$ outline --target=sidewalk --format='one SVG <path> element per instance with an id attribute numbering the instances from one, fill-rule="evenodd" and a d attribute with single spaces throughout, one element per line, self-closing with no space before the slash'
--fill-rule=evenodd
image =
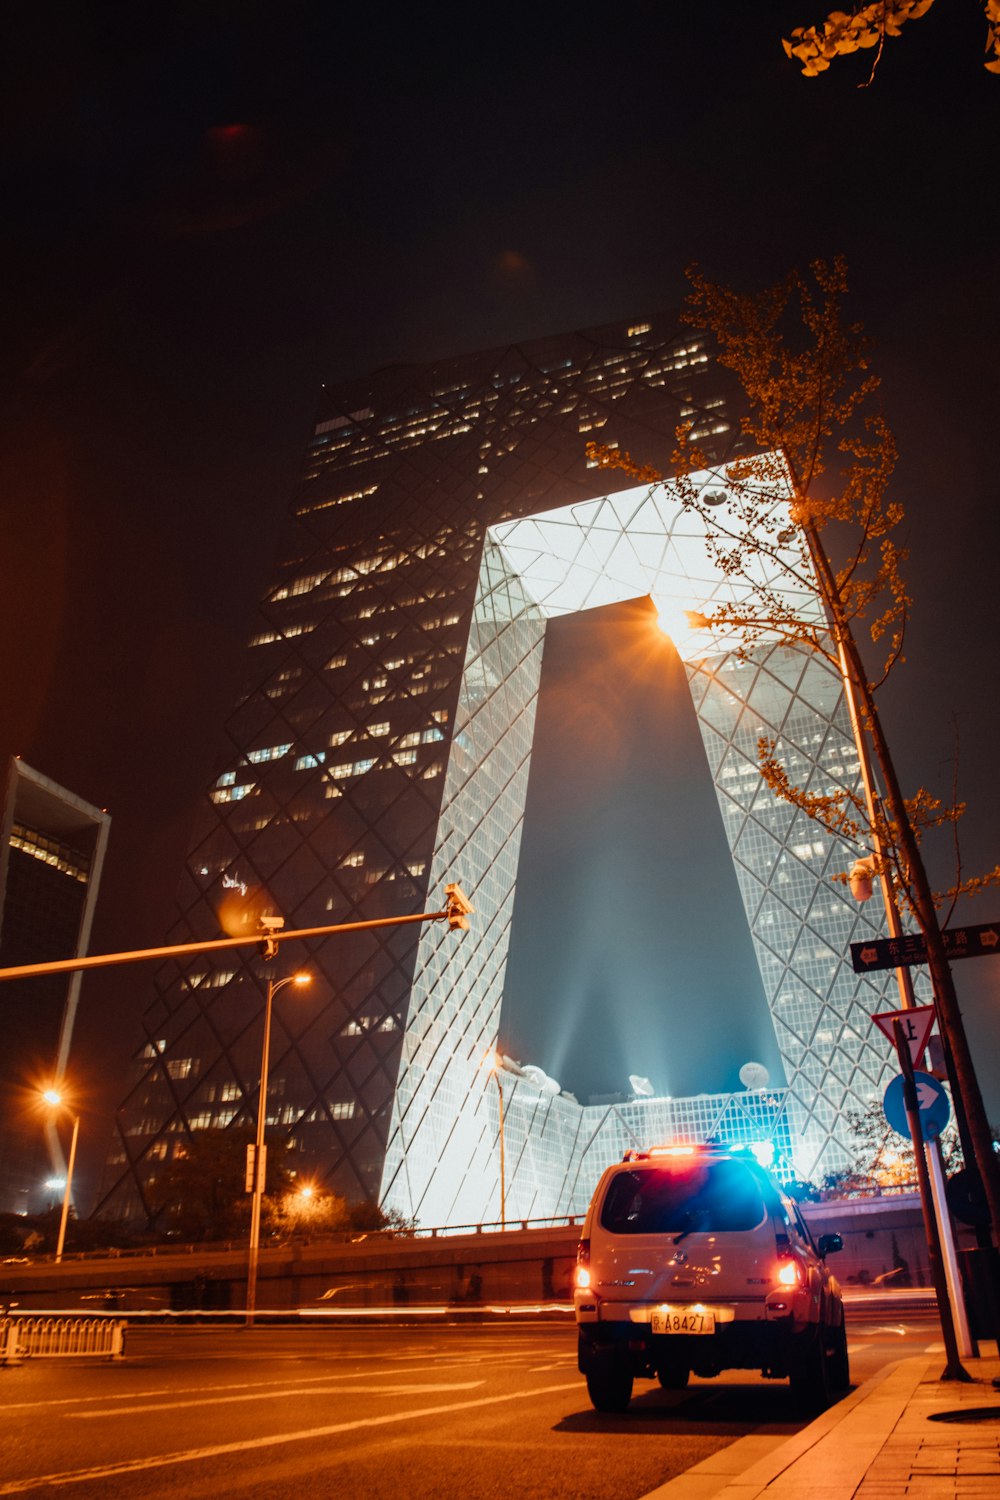
<path id="1" fill-rule="evenodd" d="M 729 1446 L 651 1493 L 645 1500 L 878 1500 L 923 1496 L 923 1500 L 1000 1496 L 1000 1391 L 991 1384 L 1000 1374 L 1000 1360 L 995 1356 L 962 1361 L 974 1383 L 940 1382 L 944 1354 L 924 1355 L 895 1362 L 787 1441 L 774 1445 L 774 1439 L 752 1435 Z M 961 1422 L 932 1420 L 937 1413 L 966 1412 Z"/>

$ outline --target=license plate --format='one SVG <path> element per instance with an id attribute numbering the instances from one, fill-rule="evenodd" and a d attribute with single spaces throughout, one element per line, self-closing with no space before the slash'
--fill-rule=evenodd
<path id="1" fill-rule="evenodd" d="M 653 1334 L 680 1334 L 709 1335 L 715 1332 L 715 1314 L 709 1309 L 696 1309 L 685 1307 L 662 1307 L 653 1310 L 651 1320 L 651 1330 Z"/>

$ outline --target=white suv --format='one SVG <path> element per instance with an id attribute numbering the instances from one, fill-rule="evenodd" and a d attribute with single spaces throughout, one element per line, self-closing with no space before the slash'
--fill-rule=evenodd
<path id="1" fill-rule="evenodd" d="M 630 1401 L 635 1377 L 658 1378 L 664 1389 L 684 1388 L 691 1372 L 710 1377 L 726 1369 L 759 1369 L 765 1377 L 789 1377 L 793 1393 L 811 1410 L 824 1409 L 834 1392 L 847 1389 L 850 1377 L 841 1290 L 824 1263 L 828 1254 L 841 1248 L 840 1235 L 823 1235 L 815 1244 L 800 1213 L 748 1151 L 684 1144 L 631 1153 L 603 1173 L 589 1207 L 578 1252 L 574 1297 L 579 1336 L 578 1362 L 594 1406 L 601 1411 L 624 1411 Z"/>

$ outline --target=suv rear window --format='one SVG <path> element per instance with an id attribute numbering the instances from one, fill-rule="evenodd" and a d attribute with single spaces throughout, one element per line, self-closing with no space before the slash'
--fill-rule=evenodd
<path id="1" fill-rule="evenodd" d="M 710 1161 L 686 1158 L 667 1167 L 645 1167 L 621 1172 L 614 1177 L 604 1200 L 600 1216 L 601 1226 L 615 1234 L 634 1234 L 746 1231 L 760 1224 L 766 1213 L 762 1192 L 752 1173 L 742 1163 L 727 1159 Z"/>

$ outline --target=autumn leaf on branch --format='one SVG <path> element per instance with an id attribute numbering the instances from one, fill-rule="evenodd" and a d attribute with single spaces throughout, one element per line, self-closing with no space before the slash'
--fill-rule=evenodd
<path id="1" fill-rule="evenodd" d="M 905 23 L 923 17 L 931 7 L 935 0 L 871 0 L 871 3 L 857 5 L 851 12 L 831 11 L 820 26 L 794 27 L 790 38 L 781 40 L 787 57 L 797 59 L 805 76 L 814 77 L 827 70 L 834 59 L 862 50 L 876 49 L 868 79 L 859 87 L 867 87 L 873 80 L 887 38 L 898 38 Z M 986 24 L 986 70 L 1000 74 L 1000 0 L 984 0 Z"/>

